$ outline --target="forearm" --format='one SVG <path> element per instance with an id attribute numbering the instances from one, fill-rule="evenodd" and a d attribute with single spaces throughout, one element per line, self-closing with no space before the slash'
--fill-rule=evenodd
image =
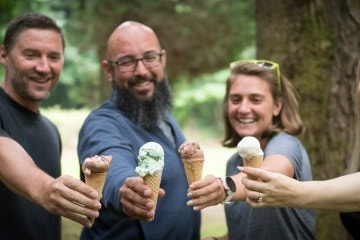
<path id="1" fill-rule="evenodd" d="M 336 178 L 323 181 L 317 181 L 301 182 L 302 187 L 297 190 L 299 196 L 296 201 L 299 206 L 305 208 L 310 208 L 322 210 L 326 210 L 341 211 L 345 212 L 350 211 L 360 211 L 360 173 L 356 173 L 347 175 Z"/>
<path id="2" fill-rule="evenodd" d="M 264 162 L 261 168 L 268 171 L 276 173 L 280 173 L 287 176 L 292 178 L 294 174 L 294 171 L 293 166 L 289 160 L 285 157 L 282 155 L 277 154 L 273 154 L 273 155 L 268 156 Z M 234 179 L 237 187 L 236 195 L 235 193 L 231 201 L 241 201 L 246 200 L 247 196 L 245 192 L 245 187 L 242 182 L 242 179 L 247 175 L 242 172 L 239 173 L 231 177 Z"/>
<path id="3" fill-rule="evenodd" d="M 21 146 L 16 142 L 9 138 L 4 137 L 0 137 L 0 162 L 1 166 L 0 171 L 0 178 L 3 183 L 12 191 L 17 194 L 27 199 L 37 203 L 41 205 L 41 200 L 42 196 L 41 191 L 46 188 L 44 187 L 53 179 L 40 169 L 39 169 L 31 158 Z"/>
<path id="4" fill-rule="evenodd" d="M 242 183 L 242 178 L 246 175 L 242 173 L 240 173 L 232 176 L 231 177 L 234 181 L 236 185 L 236 191 L 231 200 L 232 201 L 244 201 L 246 198 L 247 197 L 244 191 L 244 185 Z"/>

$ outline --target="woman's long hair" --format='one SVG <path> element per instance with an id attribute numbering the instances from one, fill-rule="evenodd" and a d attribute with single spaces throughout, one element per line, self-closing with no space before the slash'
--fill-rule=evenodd
<path id="1" fill-rule="evenodd" d="M 245 62 L 241 62 L 232 67 L 230 75 L 226 81 L 226 92 L 223 101 L 223 118 L 225 130 L 225 135 L 222 141 L 222 145 L 226 147 L 236 147 L 241 138 L 237 133 L 230 123 L 228 111 L 228 102 L 230 89 L 233 83 L 239 75 L 257 76 L 265 81 L 269 84 L 272 97 L 273 97 L 274 101 L 282 100 L 282 108 L 279 115 L 273 118 L 272 124 L 267 131 L 263 134 L 262 138 L 268 139 L 275 134 L 279 132 L 286 132 L 295 136 L 299 135 L 303 132 L 304 128 L 301 118 L 298 112 L 298 96 L 292 84 L 287 78 L 280 74 L 279 79 L 276 71 L 253 63 Z"/>

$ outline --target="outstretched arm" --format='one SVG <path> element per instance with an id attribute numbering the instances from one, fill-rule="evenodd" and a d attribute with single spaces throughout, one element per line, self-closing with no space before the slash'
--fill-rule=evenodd
<path id="1" fill-rule="evenodd" d="M 87 217 L 98 217 L 98 211 L 101 206 L 99 202 L 95 200 L 97 196 L 97 192 L 79 180 L 68 176 L 62 176 L 56 179 L 53 178 L 37 167 L 33 160 L 17 142 L 7 137 L 0 137 L 0 162 L 1 166 L 0 171 L 0 179 L 10 190 L 19 195 L 42 206 L 50 213 L 61 215 L 90 228 L 91 224 Z"/>
<path id="2" fill-rule="evenodd" d="M 192 184 L 189 188 L 188 198 L 192 198 L 187 202 L 187 205 L 192 206 L 196 210 L 200 210 L 210 206 L 216 205 L 220 203 L 225 200 L 226 196 L 222 183 L 219 179 L 212 175 L 209 175 L 204 178 Z M 285 156 L 278 154 L 272 154 L 266 158 L 263 164 L 263 167 L 271 171 L 278 172 L 289 176 L 293 176 L 294 172 L 293 166 L 289 160 Z M 245 174 L 240 172 L 241 173 L 231 176 L 234 181 L 236 185 L 236 191 L 231 200 L 232 201 L 244 201 L 247 197 L 244 191 L 244 187 L 242 183 L 242 180 Z M 260 196 L 257 192 L 256 199 Z"/>
<path id="3" fill-rule="evenodd" d="M 347 212 L 348 211 L 360 211 L 360 172 L 322 181 L 309 181 L 301 182 L 278 173 L 274 173 L 261 169 L 247 167 L 239 169 L 248 175 L 242 181 L 245 187 L 245 191 L 247 195 L 247 202 L 253 207 L 261 207 L 265 206 L 276 207 L 289 207 L 306 208 Z M 261 191 L 263 198 L 263 202 L 256 202 L 259 195 Z M 255 179 L 261 179 L 261 181 L 253 180 Z"/>

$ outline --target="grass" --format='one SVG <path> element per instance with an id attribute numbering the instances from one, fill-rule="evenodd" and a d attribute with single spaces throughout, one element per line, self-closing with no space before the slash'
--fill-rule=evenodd
<path id="1" fill-rule="evenodd" d="M 79 178 L 79 167 L 76 149 L 78 138 L 78 132 L 85 118 L 89 112 L 88 110 L 61 110 L 53 108 L 51 109 L 43 109 L 42 112 L 57 125 L 62 137 L 63 148 L 61 164 L 62 164 L 62 174 L 70 175 L 76 178 Z M 205 157 L 205 163 L 203 172 L 203 176 L 210 174 L 217 176 L 223 176 L 225 173 L 225 163 L 233 151 L 223 148 L 220 144 L 218 139 L 211 139 L 200 132 L 195 128 L 184 128 L 184 132 L 187 138 L 196 140 L 200 143 L 204 151 Z M 222 235 L 226 233 L 226 224 L 223 210 L 223 206 L 219 205 L 202 210 L 201 214 L 202 214 L 201 237 L 218 236 Z M 82 226 L 81 225 L 68 219 L 64 218 L 62 220 L 62 240 L 78 240 Z"/>

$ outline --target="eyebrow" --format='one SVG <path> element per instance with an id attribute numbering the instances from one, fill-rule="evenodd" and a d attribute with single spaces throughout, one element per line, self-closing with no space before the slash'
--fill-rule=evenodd
<path id="1" fill-rule="evenodd" d="M 161 49 L 160 51 L 152 50 L 148 50 L 150 51 L 146 51 L 145 54 L 144 52 L 142 56 L 149 54 L 156 54 L 161 53 Z M 129 57 L 134 58 L 136 57 L 133 55 L 125 55 L 123 56 L 118 58 L 118 60 L 121 59 Z"/>

